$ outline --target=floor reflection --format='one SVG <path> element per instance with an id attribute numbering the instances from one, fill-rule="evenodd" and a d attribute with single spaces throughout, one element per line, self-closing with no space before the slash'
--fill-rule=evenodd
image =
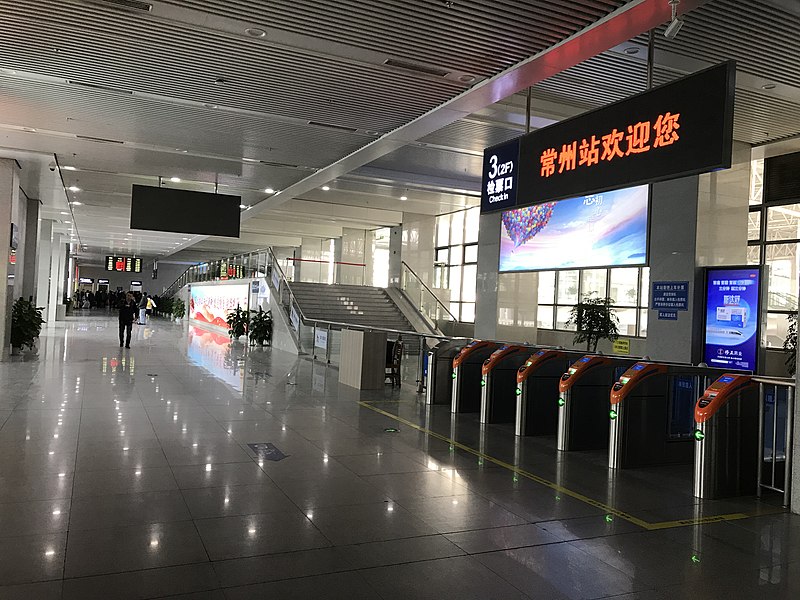
<path id="1" fill-rule="evenodd" d="M 246 373 L 247 345 L 239 343 L 232 343 L 228 336 L 196 326 L 191 326 L 188 333 L 187 356 L 190 361 L 206 370 L 211 374 L 228 384 L 238 391 L 242 391 L 244 387 L 244 380 Z"/>

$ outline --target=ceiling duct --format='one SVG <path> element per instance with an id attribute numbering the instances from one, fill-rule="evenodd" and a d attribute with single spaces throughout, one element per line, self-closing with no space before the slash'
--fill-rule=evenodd
<path id="1" fill-rule="evenodd" d="M 153 7 L 151 3 L 144 2 L 137 0 L 87 0 L 89 3 L 104 6 L 111 6 L 125 10 L 135 12 L 151 12 Z"/>
<path id="2" fill-rule="evenodd" d="M 422 65 L 402 60 L 394 59 L 386 59 L 383 64 L 408 71 L 441 77 L 446 77 L 449 73 L 449 71 L 440 68 Z"/>
<path id="3" fill-rule="evenodd" d="M 317 127 L 321 127 L 333 130 L 354 133 L 356 133 L 359 129 L 350 127 L 327 123 L 315 121 L 308 121 L 308 125 Z"/>
<path id="4" fill-rule="evenodd" d="M 125 143 L 122 141 L 110 139 L 102 138 L 87 136 L 80 135 L 76 135 L 76 138 L 81 140 L 95 142 L 100 143 L 121 144 Z"/>

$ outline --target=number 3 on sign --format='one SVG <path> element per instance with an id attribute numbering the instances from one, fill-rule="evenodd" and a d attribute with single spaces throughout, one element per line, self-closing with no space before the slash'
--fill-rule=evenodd
<path id="1" fill-rule="evenodd" d="M 488 174 L 489 179 L 494 179 L 498 174 L 498 160 L 497 155 L 493 155 L 490 159 L 491 168 Z"/>

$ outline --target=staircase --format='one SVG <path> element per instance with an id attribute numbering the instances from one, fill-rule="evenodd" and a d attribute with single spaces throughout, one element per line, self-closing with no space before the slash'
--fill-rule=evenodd
<path id="1" fill-rule="evenodd" d="M 382 288 L 355 285 L 323 284 L 294 282 L 289 284 L 292 292 L 303 314 L 308 321 L 319 320 L 339 322 L 348 324 L 405 331 L 414 331 L 412 326 L 396 305 Z"/>

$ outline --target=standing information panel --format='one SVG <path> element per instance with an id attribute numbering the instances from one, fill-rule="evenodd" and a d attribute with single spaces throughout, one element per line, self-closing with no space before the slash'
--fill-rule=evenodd
<path id="1" fill-rule="evenodd" d="M 704 362 L 713 367 L 757 372 L 763 361 L 764 336 L 765 329 L 767 279 L 762 268 L 755 267 L 706 268 L 705 294 L 704 347 L 703 352 Z"/>

